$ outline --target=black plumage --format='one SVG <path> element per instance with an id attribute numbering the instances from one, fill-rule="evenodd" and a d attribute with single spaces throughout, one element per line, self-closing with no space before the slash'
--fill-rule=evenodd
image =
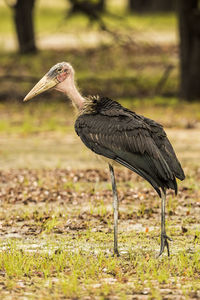
<path id="1" fill-rule="evenodd" d="M 162 126 L 154 121 L 139 115 L 122 106 L 118 103 L 107 98 L 91 97 L 86 102 L 76 121 L 75 126 L 76 132 L 87 147 L 97 154 L 104 156 L 121 164 L 133 171 L 148 181 L 154 188 L 161 197 L 161 190 L 165 191 L 165 189 L 172 188 L 177 194 L 177 188 L 176 177 L 182 181 L 185 177 L 184 173 L 173 149 Z"/>

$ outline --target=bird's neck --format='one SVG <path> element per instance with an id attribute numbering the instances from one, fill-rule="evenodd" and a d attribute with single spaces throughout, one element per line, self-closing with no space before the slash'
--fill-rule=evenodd
<path id="1" fill-rule="evenodd" d="M 85 100 L 83 96 L 81 95 L 76 86 L 74 82 L 73 82 L 67 90 L 66 94 L 70 99 L 71 100 L 73 105 L 79 110 L 81 110 L 84 104 Z"/>
<path id="2" fill-rule="evenodd" d="M 76 108 L 80 111 L 83 107 L 85 100 L 83 96 L 80 93 L 77 88 L 75 84 L 74 78 L 67 78 L 67 79 L 58 85 L 56 89 L 62 92 L 69 97 L 72 102 L 72 103 L 75 107 Z"/>

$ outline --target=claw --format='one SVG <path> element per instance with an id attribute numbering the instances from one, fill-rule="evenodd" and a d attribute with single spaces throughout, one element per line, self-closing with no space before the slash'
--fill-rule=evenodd
<path id="1" fill-rule="evenodd" d="M 118 251 L 116 252 L 115 250 L 112 256 L 113 257 L 120 257 L 120 255 Z"/>
<path id="2" fill-rule="evenodd" d="M 161 234 L 161 244 L 160 251 L 157 257 L 157 259 L 160 255 L 161 256 L 164 251 L 165 247 L 167 247 L 168 258 L 170 256 L 169 245 L 168 240 L 171 241 L 173 240 L 165 234 Z"/>

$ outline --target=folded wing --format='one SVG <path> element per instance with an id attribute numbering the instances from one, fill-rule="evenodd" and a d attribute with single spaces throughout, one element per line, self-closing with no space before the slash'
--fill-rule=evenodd
<path id="1" fill-rule="evenodd" d="M 118 108 L 116 112 L 112 108 L 112 113 L 106 113 L 106 110 L 95 114 L 88 114 L 80 115 L 75 124 L 75 130 L 80 137 L 84 144 L 94 152 L 111 159 L 123 165 L 136 173 L 148 181 L 152 185 L 160 196 L 161 192 L 160 189 L 170 188 L 177 192 L 177 186 L 175 177 L 180 179 L 184 179 L 184 174 L 173 149 L 161 125 L 149 119 L 139 116 L 132 112 L 126 109 L 120 109 Z"/>

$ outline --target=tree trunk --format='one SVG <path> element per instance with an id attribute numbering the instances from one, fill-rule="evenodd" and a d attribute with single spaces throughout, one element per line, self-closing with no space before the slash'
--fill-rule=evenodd
<path id="1" fill-rule="evenodd" d="M 148 6 L 148 0 L 129 0 L 129 10 L 132 12 L 142 13 L 142 12 L 146 11 L 146 6 Z"/>
<path id="2" fill-rule="evenodd" d="M 99 0 L 98 5 L 99 10 L 102 12 L 106 11 L 105 10 L 105 4 L 106 6 L 105 0 Z"/>
<path id="3" fill-rule="evenodd" d="M 153 12 L 166 12 L 171 11 L 175 9 L 175 1 L 173 0 L 133 0 L 129 0 L 129 10 L 132 12 L 142 13 Z"/>
<path id="4" fill-rule="evenodd" d="M 91 14 L 91 15 L 95 13 L 95 14 L 100 12 L 104 12 L 105 10 L 106 0 L 99 0 L 96 2 L 94 2 L 90 0 L 70 0 L 71 6 L 71 12 L 72 14 L 77 12 L 82 13 L 84 13 L 88 15 Z"/>
<path id="5" fill-rule="evenodd" d="M 34 27 L 33 22 L 33 12 L 35 1 L 36 0 L 17 0 L 16 4 L 13 6 L 14 12 L 14 19 L 17 36 L 19 46 L 19 50 L 21 54 L 29 53 L 33 53 L 37 51 L 37 49 L 35 43 Z"/>
<path id="6" fill-rule="evenodd" d="M 200 12 L 198 8 L 198 0 L 178 0 L 179 23 L 180 39 L 180 70 L 181 68 L 180 93 L 181 97 L 188 100 L 196 99 L 200 99 L 200 86 L 199 82 L 200 78 Z"/>

